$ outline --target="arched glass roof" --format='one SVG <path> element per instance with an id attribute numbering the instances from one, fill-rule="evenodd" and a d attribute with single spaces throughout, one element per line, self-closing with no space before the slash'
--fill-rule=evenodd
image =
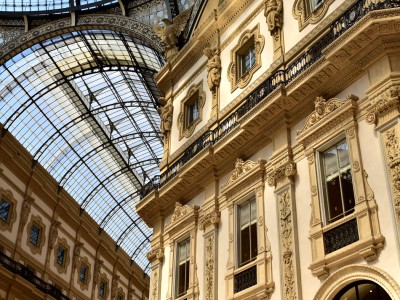
<path id="1" fill-rule="evenodd" d="M 69 12 L 77 10 L 85 10 L 99 7 L 104 6 L 111 4 L 118 3 L 118 0 L 0 0 L 0 12 L 9 12 L 20 13 L 18 12 L 30 13 L 34 12 L 39 14 L 51 11 L 53 13 L 58 13 Z"/>
<path id="2" fill-rule="evenodd" d="M 9 132 L 14 135 L 33 156 L 94 219 L 138 264 L 147 272 L 149 266 L 145 255 L 150 249 L 149 240 L 152 232 L 136 214 L 135 205 L 139 200 L 139 192 L 142 185 L 159 173 L 158 166 L 163 150 L 162 138 L 159 131 L 160 120 L 155 99 L 159 96 L 153 77 L 163 64 L 161 56 L 142 41 L 123 33 L 109 30 L 86 30 L 67 33 L 38 43 L 15 56 L 0 67 L 0 121 Z"/>

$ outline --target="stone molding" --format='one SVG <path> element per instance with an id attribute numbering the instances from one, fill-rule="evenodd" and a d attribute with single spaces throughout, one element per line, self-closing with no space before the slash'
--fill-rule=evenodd
<path id="1" fill-rule="evenodd" d="M 308 10 L 306 2 L 310 0 L 296 0 L 293 5 L 292 12 L 293 17 L 298 20 L 298 25 L 300 31 L 304 29 L 308 24 L 315 24 L 319 22 L 323 19 L 327 12 L 329 7 L 334 0 L 328 0 L 322 1 L 322 3 L 311 12 L 307 13 Z"/>
<path id="2" fill-rule="evenodd" d="M 197 84 L 195 84 L 190 87 L 185 97 L 180 104 L 180 112 L 177 119 L 178 123 L 177 125 L 179 130 L 179 141 L 184 137 L 189 138 L 193 133 L 197 125 L 202 121 L 203 113 L 203 109 L 206 101 L 206 97 L 205 93 L 203 89 L 203 81 L 201 81 Z M 193 95 L 198 93 L 198 114 L 199 112 L 198 118 L 189 125 L 185 124 L 186 114 L 186 104 L 191 100 Z"/>
<path id="3" fill-rule="evenodd" d="M 313 299 L 316 300 L 332 300 L 341 289 L 354 282 L 361 280 L 370 280 L 380 285 L 389 295 L 393 299 L 400 299 L 400 287 L 394 278 L 384 271 L 376 267 L 368 265 L 351 264 L 338 270 L 327 278 L 321 286 Z"/>
<path id="4" fill-rule="evenodd" d="M 343 264 L 339 258 L 349 260 L 361 257 L 368 261 L 375 260 L 383 247 L 384 239 L 380 231 L 377 210 L 378 209 L 374 194 L 367 181 L 367 174 L 363 168 L 357 130 L 356 115 L 358 110 L 357 97 L 353 95 L 349 95 L 346 100 L 334 99 L 326 101 L 320 98 L 315 101 L 315 111 L 310 114 L 304 127 L 298 134 L 297 138 L 299 143 L 303 145 L 308 162 L 310 177 L 311 210 L 310 231 L 310 239 L 312 246 L 313 261 L 310 266 L 313 275 L 322 278 L 328 276 L 330 267 L 339 267 Z M 346 138 L 348 145 L 349 156 L 351 160 L 352 179 L 355 199 L 355 205 L 353 213 L 330 224 L 325 224 L 322 209 L 323 194 L 320 190 L 320 174 L 317 161 L 318 149 L 340 139 Z M 354 218 L 357 219 L 359 240 L 329 254 L 325 254 L 324 237 L 323 233 L 337 227 Z"/>
<path id="5" fill-rule="evenodd" d="M 70 247 L 69 247 L 66 239 L 64 238 L 58 238 L 57 243 L 54 248 L 53 253 L 54 251 L 54 265 L 56 268 L 59 274 L 66 273 L 70 260 Z M 62 247 L 64 250 L 64 260 L 62 265 L 61 265 L 57 262 L 58 250 L 59 247 Z"/>
<path id="6" fill-rule="evenodd" d="M 0 220 L 0 230 L 5 231 L 7 231 L 6 230 L 11 232 L 14 222 L 15 223 L 17 215 L 16 212 L 16 201 L 13 197 L 12 192 L 9 190 L 5 190 L 1 188 L 0 189 L 0 200 L 5 200 L 9 205 L 9 210 L 7 222 L 5 222 L 2 220 Z"/>
<path id="7" fill-rule="evenodd" d="M 257 70 L 261 68 L 262 64 L 261 59 L 261 54 L 264 47 L 265 40 L 264 36 L 260 34 L 260 26 L 258 23 L 253 29 L 244 31 L 240 37 L 238 43 L 231 51 L 231 62 L 228 67 L 228 78 L 231 84 L 231 93 L 233 92 L 238 88 L 244 88 L 251 80 L 253 75 Z M 252 38 L 254 41 L 255 63 L 247 73 L 243 75 L 239 74 L 238 66 L 240 65 L 240 57 L 238 53 Z"/>
<path id="8" fill-rule="evenodd" d="M 40 256 L 46 238 L 45 235 L 45 231 L 46 227 L 43 222 L 41 216 L 37 215 L 38 216 L 32 215 L 30 221 L 27 226 L 27 240 L 26 244 L 30 249 L 33 254 L 39 254 Z M 40 232 L 39 233 L 39 238 L 38 245 L 33 244 L 30 240 L 31 228 L 32 230 L 33 225 L 37 226 Z"/>
<path id="9" fill-rule="evenodd" d="M 162 263 L 164 259 L 164 249 L 163 247 L 160 247 L 153 249 L 147 253 L 147 259 L 152 263 L 157 262 Z"/>

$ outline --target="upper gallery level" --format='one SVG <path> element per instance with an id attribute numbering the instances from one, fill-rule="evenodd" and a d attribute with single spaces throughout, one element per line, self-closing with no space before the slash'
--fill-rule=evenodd
<path id="1" fill-rule="evenodd" d="M 262 141 L 272 135 L 278 123 L 285 121 L 291 126 L 301 119 L 301 111 L 310 111 L 316 96 L 332 97 L 361 76 L 368 66 L 389 50 L 376 50 L 375 43 L 382 41 L 384 49 L 395 35 L 400 4 L 396 1 L 305 1 L 226 1 L 208 1 L 187 44 L 178 51 L 166 52 L 167 61 L 156 77 L 157 84 L 163 97 L 159 102 L 163 103 L 161 131 L 164 136 L 164 155 L 160 165 L 161 173 L 144 186 L 141 195 L 146 198 L 137 206 L 140 216 L 151 223 L 148 213 L 152 211 L 154 195 L 165 194 L 165 199 L 172 198 L 178 190 L 181 198 L 188 198 L 208 182 L 194 181 L 195 176 L 212 172 L 217 175 L 226 172 L 227 166 L 233 164 L 235 154 L 246 152 L 247 158 L 258 150 Z M 176 190 L 169 195 L 171 188 Z M 155 207 L 164 206 L 159 203 Z"/>

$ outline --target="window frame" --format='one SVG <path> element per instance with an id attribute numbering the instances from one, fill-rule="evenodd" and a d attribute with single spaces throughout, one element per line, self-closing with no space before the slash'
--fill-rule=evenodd
<path id="1" fill-rule="evenodd" d="M 316 150 L 316 157 L 318 180 L 318 189 L 322 199 L 321 204 L 321 208 L 322 220 L 325 226 L 333 223 L 345 217 L 354 213 L 355 199 L 354 183 L 352 167 L 352 160 L 350 154 L 349 143 L 344 133 L 342 133 L 336 137 L 331 141 Z M 349 160 L 349 169 L 351 173 L 352 177 L 352 188 L 354 204 L 350 212 L 344 211 L 341 217 L 336 217 L 330 220 L 329 219 L 327 209 L 328 211 L 328 202 L 329 200 L 326 194 L 326 190 L 324 182 L 324 175 L 322 154 L 331 149 L 335 146 L 344 141 L 346 141 Z M 343 203 L 343 196 L 341 187 L 340 186 L 341 191 L 342 205 Z"/>
<path id="2" fill-rule="evenodd" d="M 264 36 L 260 34 L 260 26 L 258 23 L 253 29 L 245 30 L 239 38 L 237 45 L 231 50 L 231 61 L 228 67 L 228 78 L 231 84 L 231 93 L 239 88 L 243 88 L 247 86 L 251 80 L 255 72 L 260 69 L 262 65 L 261 54 L 263 50 L 265 42 Z M 243 56 L 246 52 L 252 45 L 254 49 L 254 63 L 246 72 L 242 72 L 242 60 Z"/>
<path id="3" fill-rule="evenodd" d="M 295 0 L 293 7 L 293 14 L 294 18 L 298 20 L 299 31 L 301 31 L 309 24 L 316 24 L 320 22 L 325 16 L 328 10 L 330 5 L 332 4 L 334 0 L 323 0 L 312 8 L 310 4 L 310 0 Z"/>
<path id="4" fill-rule="evenodd" d="M 175 262 L 175 293 L 175 298 L 178 299 L 186 295 L 188 291 L 189 287 L 190 272 L 190 246 L 191 248 L 190 241 L 190 236 L 184 236 L 183 238 L 177 241 L 175 247 L 176 247 Z M 180 259 L 179 261 L 180 245 L 184 243 L 187 244 L 184 246 L 189 247 L 186 251 L 189 250 L 189 254 L 186 258 L 185 265 L 187 264 L 188 265 L 187 284 L 186 289 L 181 293 L 179 293 L 179 285 L 180 279 L 179 281 L 180 271 Z M 186 274 L 186 266 L 185 268 L 185 276 Z M 185 280 L 186 282 L 186 277 Z"/>
<path id="5" fill-rule="evenodd" d="M 169 260 L 170 265 L 169 267 L 172 272 L 172 276 L 169 276 L 167 298 L 176 300 L 189 299 L 195 299 L 199 294 L 199 285 L 196 273 L 196 248 L 199 212 L 200 207 L 196 205 L 190 206 L 176 202 L 174 211 L 171 217 L 171 221 L 165 227 L 165 242 L 169 244 L 170 253 Z M 185 294 L 178 296 L 177 287 L 177 279 L 178 257 L 179 253 L 178 248 L 179 243 L 180 243 L 189 240 L 190 255 L 189 266 L 189 281 L 188 288 Z"/>
<path id="6" fill-rule="evenodd" d="M 0 230 L 5 231 L 10 231 L 11 233 L 13 225 L 16 220 L 16 201 L 13 197 L 12 192 L 9 190 L 5 190 L 1 188 L 0 189 L 0 201 L 4 201 L 8 203 L 9 205 L 7 220 L 0 219 Z"/>
<path id="7" fill-rule="evenodd" d="M 184 137 L 189 138 L 193 133 L 197 125 L 201 123 L 203 115 L 203 109 L 205 104 L 206 98 L 205 93 L 203 89 L 203 82 L 202 80 L 197 84 L 190 86 L 186 95 L 182 100 L 180 104 L 180 112 L 178 116 L 179 141 Z M 198 114 L 197 118 L 193 120 L 189 123 L 188 120 L 188 113 L 189 105 L 194 102 L 197 102 L 198 110 Z"/>
<path id="8" fill-rule="evenodd" d="M 26 243 L 27 245 L 30 249 L 33 254 L 41 254 L 42 249 L 45 242 L 45 232 L 46 228 L 40 216 L 36 215 L 38 216 L 32 215 L 29 223 L 27 227 L 27 238 Z M 34 226 L 39 229 L 38 238 L 38 242 L 36 245 L 31 239 L 31 235 L 33 227 Z"/>
<path id="9" fill-rule="evenodd" d="M 229 238 L 228 261 L 225 280 L 227 293 L 226 299 L 240 298 L 251 299 L 256 298 L 261 291 L 272 293 L 275 285 L 272 276 L 272 259 L 271 248 L 267 233 L 265 222 L 264 192 L 266 176 L 266 160 L 260 160 L 257 162 L 236 159 L 235 169 L 231 173 L 226 184 L 221 186 L 222 203 L 220 205 L 228 208 L 229 220 Z M 257 256 L 252 260 L 245 264 L 239 265 L 239 223 L 238 219 L 239 210 L 239 206 L 246 203 L 247 201 L 251 202 L 255 198 L 256 208 Z M 244 287 L 240 287 L 235 283 L 240 281 L 240 277 L 250 275 L 252 283 Z M 260 281 L 259 278 L 265 278 Z"/>
<path id="10" fill-rule="evenodd" d="M 380 232 L 376 203 L 373 192 L 367 181 L 367 172 L 363 170 L 360 146 L 358 141 L 357 122 L 358 97 L 350 94 L 345 100 L 334 98 L 326 100 L 318 96 L 315 101 L 315 111 L 309 115 L 302 130 L 297 131 L 297 142 L 303 146 L 305 155 L 308 161 L 310 177 L 311 213 L 310 228 L 310 238 L 312 255 L 313 259 L 310 268 L 313 275 L 323 279 L 329 274 L 329 269 L 333 267 L 337 268 L 342 266 L 343 262 L 347 260 L 363 258 L 367 261 L 371 261 L 377 258 L 383 246 L 384 238 Z M 324 151 L 344 139 L 347 141 L 349 161 L 352 174 L 352 182 L 355 202 L 354 211 L 350 214 L 342 217 L 329 224 L 325 218 L 323 189 L 321 183 L 321 174 L 319 157 L 319 152 Z M 338 234 L 346 234 L 346 239 L 342 239 L 338 242 L 334 236 Z M 331 241 L 335 241 L 333 246 Z"/>
<path id="11" fill-rule="evenodd" d="M 84 257 L 80 257 L 78 266 L 77 271 L 77 282 L 82 290 L 87 290 L 91 279 L 91 266 L 87 257 L 85 255 Z M 81 270 L 82 266 L 85 266 L 86 270 L 86 276 L 84 280 L 81 280 Z"/>
<path id="12" fill-rule="evenodd" d="M 55 247 L 54 248 L 54 265 L 59 273 L 66 273 L 70 260 L 70 247 L 69 247 L 66 239 L 64 238 L 58 237 L 58 239 Z M 58 263 L 58 249 L 63 247 L 64 251 L 64 260 L 62 265 Z"/>

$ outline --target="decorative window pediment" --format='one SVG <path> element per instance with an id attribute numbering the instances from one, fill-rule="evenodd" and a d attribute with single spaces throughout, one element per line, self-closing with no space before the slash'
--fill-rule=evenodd
<path id="1" fill-rule="evenodd" d="M 180 112 L 178 116 L 179 139 L 182 139 L 184 137 L 189 138 L 193 133 L 197 125 L 202 121 L 203 109 L 205 102 L 206 98 L 205 93 L 203 90 L 203 81 L 200 81 L 197 85 L 193 85 L 190 87 L 186 96 L 182 101 L 180 107 Z"/>
<path id="2" fill-rule="evenodd" d="M 165 231 L 168 234 L 172 236 L 179 236 L 187 232 L 191 225 L 197 224 L 199 209 L 198 205 L 191 207 L 187 205 L 183 205 L 176 201 L 174 211 L 171 217 L 171 222 L 166 226 Z"/>
<path id="3" fill-rule="evenodd" d="M 259 23 L 253 29 L 247 30 L 240 36 L 238 44 L 231 51 L 231 62 L 228 68 L 228 78 L 231 83 L 231 92 L 235 91 L 236 89 L 245 87 L 250 81 L 253 75 L 261 66 L 261 53 L 263 49 L 265 40 L 264 36 L 260 34 Z"/>

